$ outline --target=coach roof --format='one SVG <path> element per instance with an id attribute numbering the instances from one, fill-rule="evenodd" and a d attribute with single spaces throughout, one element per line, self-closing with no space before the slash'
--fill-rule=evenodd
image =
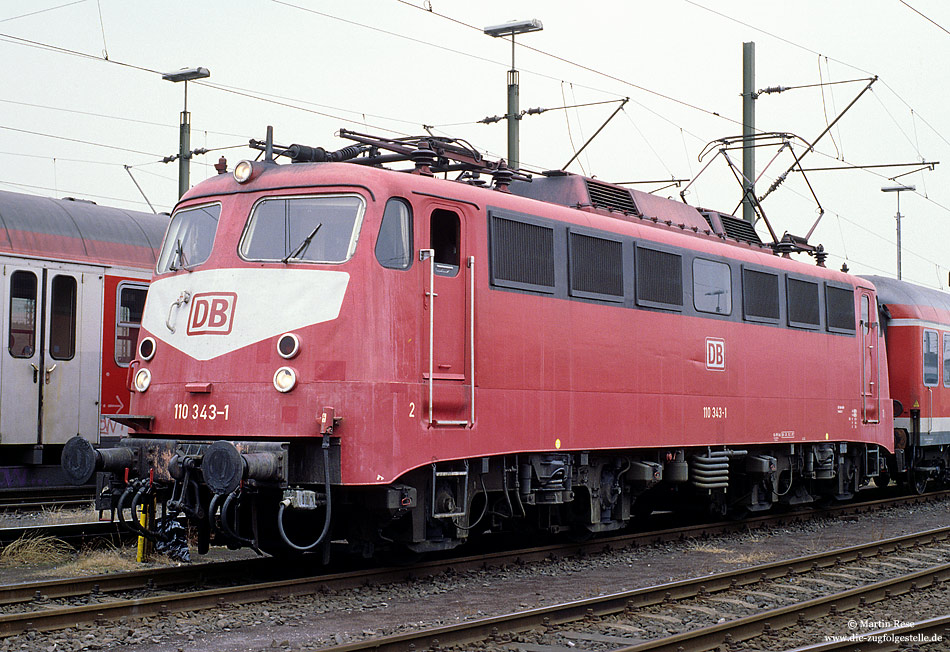
<path id="1" fill-rule="evenodd" d="M 87 201 L 68 199 L 62 200 L 0 191 L 0 253 L 39 257 L 49 259 L 146 268 L 154 267 L 168 221 L 168 216 L 101 206 Z"/>

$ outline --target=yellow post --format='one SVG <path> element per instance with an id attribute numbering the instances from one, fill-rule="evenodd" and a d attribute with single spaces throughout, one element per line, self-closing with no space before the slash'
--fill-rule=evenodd
<path id="1" fill-rule="evenodd" d="M 150 530 L 154 529 L 155 511 L 155 499 L 153 497 L 143 505 L 139 520 L 143 528 Z M 149 556 L 152 551 L 152 542 L 140 535 L 137 540 L 137 562 L 142 563 L 148 561 Z"/>

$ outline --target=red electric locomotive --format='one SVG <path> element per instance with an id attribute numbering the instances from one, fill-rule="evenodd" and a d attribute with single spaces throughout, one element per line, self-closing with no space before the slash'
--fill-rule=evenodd
<path id="1" fill-rule="evenodd" d="M 556 171 L 531 179 L 454 141 L 432 137 L 389 141 L 341 131 L 357 144 L 335 152 L 301 146 L 260 145 L 268 156 L 193 187 L 174 211 L 148 296 L 133 374 L 132 435 L 119 449 L 99 452 L 79 437 L 68 444 L 63 463 L 78 481 L 98 470 L 111 473 L 112 503 L 121 515 L 155 497 L 198 524 L 200 551 L 213 537 L 270 551 L 308 550 L 342 539 L 366 553 L 392 545 L 418 551 L 452 548 L 479 531 L 533 527 L 547 531 L 604 532 L 622 527 L 662 501 L 700 501 L 717 512 L 758 510 L 823 498 L 848 498 L 879 474 L 893 445 L 892 408 L 873 284 L 821 266 L 782 257 L 792 240 L 766 246 L 742 220 L 577 175 Z M 271 161 L 271 150 L 295 159 L 290 166 Z M 401 172 L 381 166 L 395 161 L 413 162 Z"/>
<path id="2" fill-rule="evenodd" d="M 117 424 L 104 417 L 128 412 L 130 395 L 126 381 L 127 368 L 133 357 L 147 287 L 169 216 L 116 209 L 80 200 L 61 200 L 0 191 L 0 257 L 4 279 L 0 286 L 0 329 L 4 330 L 8 348 L 0 359 L 0 490 L 49 489 L 70 486 L 58 463 L 65 441 L 79 434 L 94 442 L 116 440 L 122 433 Z"/>

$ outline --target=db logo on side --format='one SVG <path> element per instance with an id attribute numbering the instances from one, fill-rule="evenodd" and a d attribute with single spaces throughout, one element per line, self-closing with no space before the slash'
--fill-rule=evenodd
<path id="1" fill-rule="evenodd" d="M 725 343 L 723 339 L 715 338 L 706 338 L 705 342 L 706 356 L 706 368 L 710 370 L 725 370 L 725 352 L 724 354 Z"/>
<path id="2" fill-rule="evenodd" d="M 229 334 L 232 328 L 234 311 L 237 297 L 236 293 L 224 292 L 226 293 L 200 293 L 193 295 L 191 303 L 191 309 L 188 320 L 187 335 L 218 334 Z"/>

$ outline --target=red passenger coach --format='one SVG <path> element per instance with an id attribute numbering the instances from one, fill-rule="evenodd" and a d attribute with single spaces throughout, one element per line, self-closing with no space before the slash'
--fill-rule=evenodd
<path id="1" fill-rule="evenodd" d="M 147 287 L 168 217 L 99 206 L 89 201 L 53 199 L 0 191 L 0 263 L 3 267 L 3 280 L 0 284 L 0 325 L 8 342 L 0 361 L 0 489 L 44 488 L 69 485 L 57 463 L 66 440 L 79 434 L 94 442 L 115 440 L 121 431 L 103 416 L 128 412 L 130 393 L 126 383 L 127 367 L 133 356 Z"/>
<path id="2" fill-rule="evenodd" d="M 950 451 L 944 450 L 950 442 L 950 295 L 944 292 L 885 277 L 873 276 L 867 278 L 878 288 L 887 345 L 888 366 L 891 370 L 891 395 L 894 399 L 895 457 L 889 460 L 889 472 L 901 477 L 909 475 L 909 483 L 921 494 L 930 479 L 946 480 L 950 461 Z"/>
<path id="3" fill-rule="evenodd" d="M 879 474 L 893 444 L 892 413 L 874 286 L 865 280 L 782 256 L 795 247 L 764 244 L 742 220 L 577 175 L 556 171 L 531 179 L 446 138 L 386 140 L 341 131 L 357 144 L 335 152 L 301 146 L 268 146 L 295 163 L 241 162 L 233 172 L 201 183 L 184 196 L 172 217 L 149 294 L 134 369 L 133 434 L 117 451 L 96 451 L 80 438 L 69 444 L 63 463 L 80 481 L 96 470 L 111 473 L 112 505 L 135 527 L 138 506 L 155 496 L 199 524 L 201 550 L 213 538 L 272 551 L 316 549 L 341 538 L 366 553 L 392 545 L 419 551 L 450 548 L 487 529 L 601 532 L 622 527 L 661 504 L 701 503 L 718 513 L 751 511 L 823 498 L 848 499 Z M 402 172 L 381 166 L 394 161 L 412 161 Z"/>

